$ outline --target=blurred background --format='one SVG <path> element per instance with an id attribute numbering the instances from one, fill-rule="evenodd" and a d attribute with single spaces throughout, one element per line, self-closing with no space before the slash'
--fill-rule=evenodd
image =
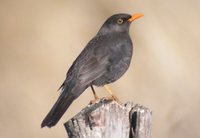
<path id="1" fill-rule="evenodd" d="M 98 0 L 100 1 L 89 0 L 0 0 L 0 137 L 3 138 L 56 138 L 54 137 L 64 138 L 68 137 L 62 124 L 79 112 L 82 108 L 86 106 L 93 97 L 90 89 L 84 92 L 70 107 L 58 124 L 54 127 L 50 129 L 40 129 L 41 122 L 49 111 L 59 95 L 57 90 L 65 78 L 65 74 L 72 63 L 87 43 L 97 32 L 105 20 L 110 16 L 116 13 L 131 13 L 142 12 L 145 16 L 133 23 L 130 30 L 130 34 L 133 39 L 134 45 L 134 56 L 130 67 L 126 74 L 118 81 L 110 85 L 122 102 L 132 101 L 149 107 L 153 112 L 153 138 L 200 138 L 199 126 L 200 118 L 200 40 L 200 1 L 198 0 L 139 0 Z M 105 90 L 102 88 L 95 89 L 100 96 L 106 96 Z"/>

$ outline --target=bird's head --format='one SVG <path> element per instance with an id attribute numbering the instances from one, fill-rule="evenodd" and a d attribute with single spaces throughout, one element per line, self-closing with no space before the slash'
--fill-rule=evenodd
<path id="1" fill-rule="evenodd" d="M 103 25 L 99 31 L 98 34 L 103 34 L 115 32 L 129 32 L 129 29 L 131 22 L 143 16 L 143 14 L 138 14 L 140 13 L 132 15 L 126 14 L 116 14 L 108 18 Z"/>

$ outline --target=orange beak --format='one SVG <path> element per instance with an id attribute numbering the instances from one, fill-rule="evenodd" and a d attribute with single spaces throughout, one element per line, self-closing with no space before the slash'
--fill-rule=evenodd
<path id="1" fill-rule="evenodd" d="M 133 15 L 132 14 L 131 18 L 128 19 L 128 22 L 131 22 L 145 15 L 138 13 Z"/>

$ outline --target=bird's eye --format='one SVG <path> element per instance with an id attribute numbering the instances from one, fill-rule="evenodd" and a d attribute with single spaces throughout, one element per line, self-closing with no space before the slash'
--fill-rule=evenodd
<path id="1" fill-rule="evenodd" d="M 121 24 L 120 25 L 124 22 L 123 19 L 122 20 L 121 18 L 117 20 L 117 24 Z"/>

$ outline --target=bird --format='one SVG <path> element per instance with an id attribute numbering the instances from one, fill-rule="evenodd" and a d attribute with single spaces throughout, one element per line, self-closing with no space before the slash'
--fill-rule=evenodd
<path id="1" fill-rule="evenodd" d="M 72 103 L 76 99 L 89 87 L 91 87 L 94 94 L 95 98 L 98 98 L 94 90 L 93 86 L 105 86 L 109 93 L 114 97 L 111 91 L 107 85 L 116 81 L 126 72 L 129 67 L 132 57 L 133 50 L 133 46 L 131 38 L 129 32 L 130 24 L 135 20 L 143 16 L 140 12 L 132 15 L 124 13 L 118 13 L 120 14 L 115 14 L 110 17 L 105 21 L 100 29 L 97 33 L 88 43 L 77 58 L 75 60 L 67 72 L 65 81 L 62 84 L 59 89 L 61 92 L 57 100 L 51 109 L 42 122 L 41 125 L 42 128 L 46 126 L 50 128 L 56 125 L 57 123 Z"/>

